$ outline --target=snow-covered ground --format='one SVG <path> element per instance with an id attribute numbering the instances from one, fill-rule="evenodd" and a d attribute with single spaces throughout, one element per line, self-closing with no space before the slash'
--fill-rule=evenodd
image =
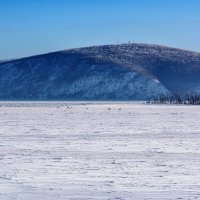
<path id="1" fill-rule="evenodd" d="M 122 102 L 111 102 L 107 103 L 95 102 L 88 103 L 72 102 L 0 102 L 0 200 L 53 200 L 76 199 L 122 199 L 135 200 L 154 199 L 158 200 L 169 199 L 200 199 L 200 108 L 195 106 L 175 106 L 147 105 Z"/>

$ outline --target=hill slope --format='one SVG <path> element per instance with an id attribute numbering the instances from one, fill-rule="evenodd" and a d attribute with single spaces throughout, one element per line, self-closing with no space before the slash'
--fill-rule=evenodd
<path id="1" fill-rule="evenodd" d="M 191 91 L 200 91 L 200 53 L 193 52 L 172 48 L 155 45 L 139 44 L 122 44 L 120 45 L 112 45 L 98 46 L 68 50 L 41 55 L 0 63 L 0 99 L 34 99 L 41 100 L 50 99 L 85 100 L 89 99 L 100 100 L 143 100 L 160 93 L 185 93 Z"/>

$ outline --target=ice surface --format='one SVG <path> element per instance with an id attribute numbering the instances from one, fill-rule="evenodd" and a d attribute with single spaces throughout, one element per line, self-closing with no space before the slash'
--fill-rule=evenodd
<path id="1" fill-rule="evenodd" d="M 126 199 L 130 200 L 145 199 L 200 199 L 200 128 L 199 124 L 200 114 L 200 108 L 196 106 L 177 106 L 147 105 L 124 102 L 24 102 L 0 102 L 0 200 L 53 200 L 76 199 Z"/>

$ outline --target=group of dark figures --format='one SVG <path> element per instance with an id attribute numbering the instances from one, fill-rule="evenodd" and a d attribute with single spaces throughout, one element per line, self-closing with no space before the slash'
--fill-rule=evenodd
<path id="1" fill-rule="evenodd" d="M 189 94 L 181 95 L 177 94 L 171 95 L 161 94 L 157 96 L 155 96 L 151 98 L 146 102 L 149 104 L 179 104 L 196 105 L 200 105 L 200 92 L 199 94 L 195 93 L 193 93 Z"/>

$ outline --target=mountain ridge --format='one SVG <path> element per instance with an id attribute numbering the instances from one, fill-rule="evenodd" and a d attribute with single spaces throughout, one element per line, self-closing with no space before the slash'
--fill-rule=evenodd
<path id="1" fill-rule="evenodd" d="M 144 100 L 153 95 L 157 95 L 161 93 L 169 94 L 174 93 L 199 92 L 200 88 L 200 53 L 191 51 L 157 45 L 137 43 L 131 43 L 127 44 L 113 45 L 92 46 L 88 47 L 71 49 L 27 57 L 0 63 L 0 99 L 48 99 L 67 100 L 69 99 L 78 100 Z"/>
<path id="2" fill-rule="evenodd" d="M 185 49 L 176 47 L 171 47 L 171 46 L 155 44 L 145 43 L 122 43 L 118 44 L 108 44 L 98 45 L 94 45 L 79 47 L 71 48 L 60 50 L 52 51 L 44 53 L 37 54 L 23 57 L 7 59 L 4 59 L 0 60 L 0 63 L 13 62 L 17 60 L 20 60 L 30 58 L 38 57 L 50 54 L 59 53 L 61 52 L 74 51 L 81 49 L 91 48 L 96 47 L 102 47 L 113 46 L 126 45 L 124 46 L 133 45 L 141 45 L 159 47 L 163 48 L 167 48 L 171 49 L 178 50 L 185 52 L 187 52 L 195 54 L 200 55 L 200 52 L 192 50 Z"/>

